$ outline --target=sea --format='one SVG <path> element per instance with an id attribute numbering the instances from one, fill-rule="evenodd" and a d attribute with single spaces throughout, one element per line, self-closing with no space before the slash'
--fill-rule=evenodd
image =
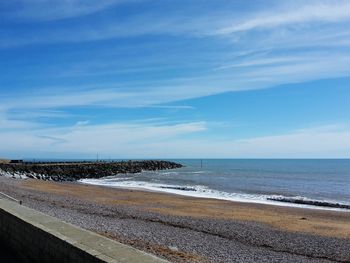
<path id="1" fill-rule="evenodd" d="M 283 198 L 290 200 L 304 200 L 325 203 L 350 205 L 350 159 L 201 159 L 176 159 L 171 161 L 180 163 L 185 166 L 179 169 L 156 171 L 146 171 L 135 174 L 124 174 L 96 179 L 86 179 L 80 180 L 81 183 L 106 186 L 148 190 L 204 198 L 210 198 L 226 200 L 287 206 L 293 206 L 317 209 L 340 209 L 330 207 L 275 201 L 270 199 Z"/>

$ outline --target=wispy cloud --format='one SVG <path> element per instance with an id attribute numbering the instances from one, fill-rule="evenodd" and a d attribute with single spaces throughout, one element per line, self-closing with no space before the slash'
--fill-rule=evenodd
<path id="1" fill-rule="evenodd" d="M 43 119 L 41 118 L 50 119 L 61 119 L 68 118 L 72 117 L 72 114 L 63 111 L 57 110 L 45 110 L 41 109 L 37 110 L 29 110 L 28 107 L 26 111 L 18 110 L 11 111 L 6 115 L 11 116 L 12 119 L 20 120 L 24 120 Z M 42 107 L 37 107 L 40 108 Z"/>
<path id="2" fill-rule="evenodd" d="M 159 143 L 157 142 L 153 143 L 151 147 L 155 156 L 165 156 L 170 158 L 174 158 L 178 157 L 183 158 L 343 158 L 350 157 L 350 128 L 334 129 L 330 130 L 324 127 L 316 127 L 305 129 L 301 131 L 293 131 L 289 133 L 270 136 L 258 137 L 254 137 L 242 140 L 214 139 L 209 140 L 201 138 L 188 140 L 184 139 Z M 172 148 L 171 152 L 162 149 Z M 148 153 L 144 152 L 145 156 Z"/>
<path id="3" fill-rule="evenodd" d="M 9 117 L 7 112 L 6 111 L 6 110 L 0 108 L 0 132 L 2 131 L 6 131 L 11 130 L 9 131 L 16 130 L 26 130 L 36 128 L 38 127 L 38 124 L 30 121 L 24 120 L 16 120 Z"/>
<path id="4" fill-rule="evenodd" d="M 222 65 L 213 70 L 220 70 L 232 68 L 238 68 L 249 67 L 260 66 L 279 65 L 288 64 L 296 62 L 299 62 L 303 59 L 294 55 L 293 57 L 287 57 L 265 58 L 250 59 L 247 61 L 238 62 L 230 64 Z"/>
<path id="5" fill-rule="evenodd" d="M 76 126 L 84 126 L 89 124 L 91 122 L 89 120 L 86 120 L 82 121 L 78 121 L 76 124 Z"/>
<path id="6" fill-rule="evenodd" d="M 175 102 L 227 92 L 267 88 L 288 83 L 294 83 L 310 81 L 317 79 L 344 77 L 350 75 L 350 57 L 334 53 L 330 56 L 325 52 L 302 52 L 286 57 L 282 57 L 266 54 L 257 59 L 245 58 L 230 63 L 223 60 L 223 65 L 208 71 L 203 72 L 203 76 L 169 79 L 152 81 L 119 82 L 104 84 L 95 83 L 90 85 L 70 85 L 54 89 L 49 87 L 36 94 L 18 94 L 0 98 L 1 106 L 14 118 L 18 118 L 20 113 L 26 115 L 30 114 L 37 117 L 57 118 L 69 115 L 68 112 L 57 111 L 57 109 L 65 109 L 72 107 L 92 106 L 104 108 L 138 108 L 143 107 L 165 109 L 189 110 L 194 108 L 184 103 L 177 105 L 171 105 Z"/>
<path id="7" fill-rule="evenodd" d="M 7 40 L 7 34 L 3 34 L 2 46 L 20 45 L 38 43 L 78 42 L 145 35 L 188 35 L 197 37 L 220 36 L 239 34 L 238 39 L 244 38 L 243 33 L 258 29 L 267 30 L 283 29 L 294 30 L 298 29 L 298 32 L 307 31 L 313 23 L 324 24 L 335 24 L 349 21 L 350 5 L 347 1 L 337 0 L 333 1 L 286 1 L 274 6 L 270 9 L 257 10 L 253 9 L 246 13 L 236 12 L 234 7 L 225 9 L 209 10 L 205 12 L 197 12 L 195 16 L 191 8 L 183 8 L 183 14 L 169 10 L 168 3 L 164 5 L 164 10 L 160 9 L 163 5 L 159 5 L 160 10 L 144 9 L 136 15 L 131 15 L 126 19 L 98 19 L 91 27 L 81 23 L 69 27 L 47 26 L 38 29 L 36 33 L 29 35 L 24 32 L 18 32 L 17 36 Z M 90 14 L 109 8 L 122 3 L 138 3 L 142 0 L 109 0 L 93 1 L 71 0 L 61 1 L 27 0 L 18 0 L 10 6 L 17 6 L 9 9 L 4 15 L 36 20 L 53 20 Z"/>
<path id="8" fill-rule="evenodd" d="M 56 20 L 75 17 L 87 15 L 95 13 L 116 5 L 128 1 L 126 0 L 101 0 L 97 1 L 91 0 L 15 0 L 10 3 L 5 4 L 5 3 L 0 4 L 0 7 L 6 8 L 7 12 L 3 18 L 15 18 L 19 20 L 42 21 L 47 21 Z"/>
<path id="9" fill-rule="evenodd" d="M 24 155 L 38 150 L 38 154 L 44 154 L 38 149 L 43 149 L 52 153 L 65 154 L 63 153 L 86 155 L 98 153 L 111 155 L 122 154 L 132 155 L 134 152 L 136 156 L 140 150 L 140 153 L 151 152 L 149 145 L 156 142 L 164 142 L 174 140 L 180 136 L 186 136 L 187 134 L 198 133 L 206 130 L 206 126 L 205 122 L 199 122 L 171 124 L 142 123 L 115 123 L 99 125 L 90 125 L 87 123 L 83 125 L 76 125 L 64 128 L 36 129 L 24 132 L 20 130 L 13 130 L 10 132 L 4 131 L 0 131 L 1 153 L 5 154 L 10 152 L 17 151 L 17 153 Z"/>
<path id="10" fill-rule="evenodd" d="M 23 157 L 29 156 L 42 157 L 46 154 L 63 157 L 73 155 L 93 158 L 98 151 L 103 158 L 180 158 L 272 158 L 325 158 L 350 157 L 350 130 L 348 126 L 336 124 L 319 127 L 314 127 L 302 129 L 288 133 L 270 136 L 247 138 L 249 139 L 234 140 L 215 138 L 209 139 L 199 135 L 207 130 L 207 124 L 203 122 L 196 123 L 183 123 L 172 125 L 161 125 L 149 123 L 130 124 L 124 123 L 118 123 L 103 125 L 94 125 L 74 126 L 61 129 L 50 129 L 36 130 L 29 132 L 8 132 L 4 131 L 0 133 L 1 154 L 7 154 L 15 152 Z M 189 138 L 185 137 L 192 134 L 199 136 Z"/>
<path id="11" fill-rule="evenodd" d="M 186 15 L 189 10 L 185 10 L 183 15 L 168 10 L 162 14 L 147 9 L 139 14 L 134 14 L 121 21 L 114 19 L 98 20 L 90 27 L 81 22 L 71 27 L 66 26 L 34 30 L 32 36 L 26 33 L 7 36 L 3 36 L 0 45 L 8 46 L 15 45 L 30 44 L 69 42 L 79 42 L 150 35 L 189 36 L 198 42 L 219 41 L 223 47 L 222 52 L 203 49 L 204 59 L 189 53 L 178 51 L 174 52 L 176 58 L 167 56 L 166 63 L 163 57 L 151 56 L 141 58 L 131 63 L 129 59 L 119 60 L 110 54 L 102 59 L 83 61 L 66 62 L 65 67 L 53 68 L 52 71 L 57 78 L 71 78 L 99 76 L 122 76 L 126 74 L 155 74 L 159 76 L 168 74 L 165 68 L 190 72 L 194 71 L 188 65 L 196 65 L 196 71 L 189 76 L 170 77 L 162 83 L 141 83 L 147 92 L 143 96 L 146 104 L 163 103 L 169 100 L 148 99 L 161 89 L 163 97 L 178 100 L 230 91 L 267 87 L 286 83 L 311 80 L 319 78 L 330 78 L 348 75 L 350 34 L 346 29 L 350 12 L 350 5 L 348 1 L 298 1 L 296 2 L 285 2 L 273 6 L 271 10 L 252 9 L 244 13 L 222 10 L 199 12 L 194 15 Z M 76 98 L 73 89 L 71 103 L 92 100 L 91 105 L 99 101 L 104 102 L 104 96 L 116 101 L 134 97 L 138 102 L 138 92 L 130 92 L 124 86 L 131 85 L 137 87 L 130 79 L 127 83 L 116 80 L 112 88 L 113 92 L 107 91 L 108 87 L 99 88 L 101 92 L 94 92 L 93 97 L 86 91 Z M 57 5 L 77 7 L 81 5 L 97 9 L 108 6 L 111 2 L 103 1 L 94 3 L 78 1 L 54 1 Z M 334 44 L 343 46 L 329 57 L 330 49 Z M 234 50 L 246 55 L 240 57 L 229 56 Z M 36 9 L 40 3 L 46 5 L 48 1 L 36 1 Z M 49 99 L 43 100 L 49 105 L 55 104 Z M 143 48 L 138 45 L 129 48 L 138 50 Z M 183 95 L 174 95 L 173 88 Z M 237 39 L 231 43 L 233 35 L 237 35 Z M 263 29 L 264 33 L 258 33 L 256 29 Z M 152 53 L 151 46 L 145 50 Z M 220 74 L 216 70 L 226 70 Z M 65 106 L 69 102 L 64 98 Z M 111 1 L 115 4 L 120 1 Z M 181 91 L 186 90 L 187 94 Z"/>
<path id="12" fill-rule="evenodd" d="M 347 1 L 312 1 L 308 2 L 304 5 L 300 5 L 300 1 L 297 1 L 295 5 L 289 4 L 285 7 L 278 8 L 272 12 L 262 12 L 246 18 L 241 21 L 236 21 L 230 26 L 219 29 L 216 33 L 220 35 L 232 34 L 238 32 L 248 31 L 258 29 L 269 29 L 284 26 L 302 26 L 311 23 L 341 22 L 350 20 L 350 3 Z"/>
<path id="13" fill-rule="evenodd" d="M 271 136 L 241 140 L 236 143 L 237 148 L 240 154 L 248 156 L 255 156 L 259 157 L 261 156 L 273 158 L 283 157 L 288 158 L 326 158 L 349 157 L 350 153 L 349 149 L 350 145 L 350 129 L 334 129 L 334 127 L 338 125 L 332 125 L 333 129 L 329 130 L 329 127 L 316 127 L 281 135 Z"/>
<path id="14" fill-rule="evenodd" d="M 4 87 L 0 100 L 0 120 L 1 146 L 9 150 L 11 144 L 20 150 L 20 143 L 27 151 L 40 147 L 47 150 L 54 142 L 57 152 L 69 151 L 84 152 L 99 150 L 113 152 L 111 145 L 117 145 L 127 152 L 146 154 L 148 149 L 154 149 L 154 155 L 164 153 L 167 147 L 173 147 L 179 152 L 184 145 L 190 148 L 182 151 L 194 156 L 211 150 L 212 156 L 219 156 L 219 149 L 225 149 L 225 156 L 240 156 L 237 149 L 243 153 L 265 157 L 263 150 L 275 144 L 286 145 L 285 149 L 307 155 L 313 153 L 293 148 L 298 140 L 312 149 L 315 137 L 323 141 L 321 152 L 343 149 L 339 141 L 331 136 L 347 139 L 348 133 L 344 131 L 298 131 L 277 136 L 253 138 L 247 140 L 222 142 L 218 139 L 215 143 L 197 138 L 192 141 L 176 137 L 180 135 L 197 134 L 209 128 L 207 122 L 197 122 L 202 116 L 186 100 L 230 92 L 269 88 L 285 84 L 350 76 L 350 2 L 341 0 L 327 1 L 270 1 L 262 6 L 233 1 L 207 1 L 199 6 L 197 2 L 177 1 L 110 0 L 93 1 L 71 0 L 17 0 L 8 3 L 0 2 L 0 57 L 0 66 L 3 72 L 0 85 Z M 182 123 L 176 119 L 173 123 L 152 121 L 129 123 L 117 121 L 119 116 L 109 116 L 98 125 L 92 115 L 94 111 L 115 110 L 117 107 L 121 111 L 142 109 L 153 113 L 139 118 L 156 118 L 158 113 L 181 111 L 194 114 Z M 288 154 L 281 148 L 275 146 L 276 152 L 271 154 Z M 89 113 L 77 117 L 82 109 Z M 171 144 L 167 138 L 177 139 Z M 338 146 L 332 149 L 331 142 Z M 253 145 L 260 146 L 254 150 Z"/>

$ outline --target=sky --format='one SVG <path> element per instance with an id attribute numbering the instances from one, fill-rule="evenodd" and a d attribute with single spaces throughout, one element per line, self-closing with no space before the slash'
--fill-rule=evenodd
<path id="1" fill-rule="evenodd" d="M 350 1 L 346 0 L 207 0 L 14 0 L 0 2 L 0 158 L 95 158 L 97 153 L 102 158 L 345 158 L 350 158 Z"/>

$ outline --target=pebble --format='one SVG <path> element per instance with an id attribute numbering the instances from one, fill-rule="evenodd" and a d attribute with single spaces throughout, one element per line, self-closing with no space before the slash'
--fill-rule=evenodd
<path id="1" fill-rule="evenodd" d="M 252 222 L 235 220 L 221 220 L 209 218 L 195 218 L 164 215 L 148 211 L 136 206 L 111 205 L 103 205 L 67 196 L 49 194 L 16 187 L 16 180 L 0 177 L 0 190 L 17 198 L 23 200 L 24 205 L 84 228 L 113 237 L 117 240 L 176 263 L 191 262 L 279 262 L 332 262 L 337 261 L 350 262 L 350 244 L 349 240 L 337 238 L 319 236 L 308 234 L 287 232 L 270 227 L 266 225 Z"/>

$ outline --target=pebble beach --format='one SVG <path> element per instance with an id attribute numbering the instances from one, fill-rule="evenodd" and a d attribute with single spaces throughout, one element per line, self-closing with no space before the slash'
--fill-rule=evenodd
<path id="1" fill-rule="evenodd" d="M 173 262 L 350 262 L 350 212 L 321 211 L 254 204 L 237 203 L 219 200 L 203 199 L 160 193 L 86 185 L 73 182 L 48 182 L 30 179 L 22 180 L 0 177 L 0 191 L 22 200 L 24 205 L 86 229 L 93 231 L 118 241 L 132 246 Z"/>

